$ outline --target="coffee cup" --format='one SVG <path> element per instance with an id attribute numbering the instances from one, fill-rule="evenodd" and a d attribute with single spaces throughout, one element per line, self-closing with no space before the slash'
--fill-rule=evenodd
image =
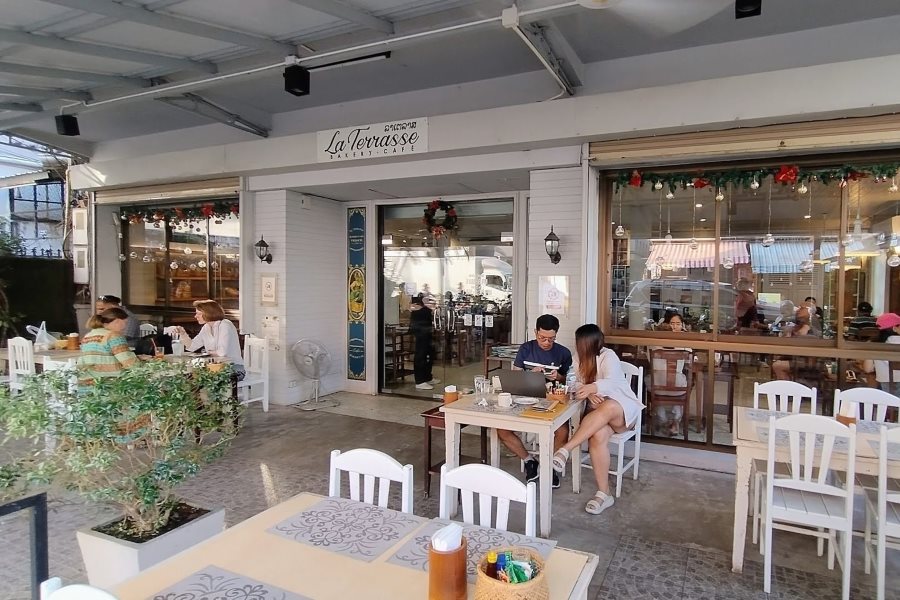
<path id="1" fill-rule="evenodd" d="M 505 392 L 500 392 L 497 397 L 498 406 L 502 408 L 512 408 L 512 394 Z"/>
<path id="2" fill-rule="evenodd" d="M 72 333 L 67 336 L 67 349 L 74 351 L 80 349 L 80 341 L 78 333 Z"/>

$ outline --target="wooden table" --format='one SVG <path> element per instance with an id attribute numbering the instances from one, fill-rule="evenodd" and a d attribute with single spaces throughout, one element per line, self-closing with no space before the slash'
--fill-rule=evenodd
<path id="1" fill-rule="evenodd" d="M 445 441 L 446 455 L 445 463 L 449 469 L 459 466 L 460 441 L 460 430 L 463 425 L 475 425 L 490 428 L 491 466 L 499 468 L 500 458 L 497 429 L 537 434 L 539 446 L 539 479 L 540 531 L 541 537 L 550 537 L 552 498 L 551 478 L 554 431 L 571 420 L 573 429 L 578 427 L 583 409 L 583 400 L 570 401 L 562 411 L 552 420 L 525 417 L 508 410 L 484 411 L 475 406 L 476 398 L 473 394 L 461 397 L 458 401 L 440 407 L 445 416 Z M 580 447 L 575 447 L 570 456 L 573 491 L 579 494 L 581 479 L 580 474 L 581 454 Z M 451 494 L 450 513 L 456 514 L 457 498 Z M 491 402 L 496 405 L 496 398 L 491 397 Z"/>
<path id="2" fill-rule="evenodd" d="M 171 587 L 210 565 L 314 600 L 361 599 L 421 600 L 428 597 L 428 572 L 387 562 L 389 558 L 431 521 L 420 517 L 414 517 L 420 524 L 408 534 L 397 539 L 387 551 L 369 562 L 337 553 L 319 546 L 311 546 L 268 531 L 272 527 L 322 500 L 320 495 L 301 493 L 143 572 L 111 590 L 121 600 L 145 600 Z M 586 600 L 589 583 L 597 567 L 598 557 L 594 554 L 557 547 L 550 551 L 545 570 L 552 599 Z M 474 598 L 474 585 L 469 585 L 468 598 Z"/>
<path id="3" fill-rule="evenodd" d="M 768 418 L 753 420 L 752 415 L 770 415 L 772 412 L 748 407 L 735 407 L 734 412 L 735 432 L 733 444 L 736 448 L 737 464 L 734 504 L 733 549 L 733 572 L 741 574 L 742 570 L 746 535 L 748 511 L 750 507 L 749 490 L 752 462 L 756 459 L 767 460 L 768 444 L 760 439 L 760 427 L 768 428 Z M 879 434 L 857 430 L 855 469 L 858 474 L 878 475 L 877 449 Z M 831 460 L 831 467 L 836 470 L 847 469 L 847 456 L 835 448 Z M 889 477 L 900 477 L 900 460 L 888 460 Z M 776 450 L 776 461 L 785 462 L 789 461 L 789 451 L 787 446 L 778 446 Z"/>

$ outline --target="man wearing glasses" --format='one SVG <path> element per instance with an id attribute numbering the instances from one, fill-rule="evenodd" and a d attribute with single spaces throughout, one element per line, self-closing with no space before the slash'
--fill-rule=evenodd
<path id="1" fill-rule="evenodd" d="M 528 369 L 537 372 L 544 372 L 547 380 L 564 382 L 573 361 L 571 351 L 560 344 L 555 343 L 560 324 L 558 318 L 552 315 L 542 315 L 536 320 L 535 339 L 521 344 L 513 363 L 513 369 L 520 370 Z M 498 437 L 506 447 L 524 462 L 526 482 L 536 481 L 538 477 L 538 461 L 530 456 L 516 431 L 497 429 Z M 564 445 L 568 438 L 568 424 L 564 424 L 554 432 L 554 452 Z M 546 371 L 541 367 L 525 366 L 525 362 L 558 367 L 557 369 Z M 552 488 L 560 487 L 558 475 L 553 471 Z"/>
<path id="2" fill-rule="evenodd" d="M 109 308 L 120 308 L 128 314 L 125 329 L 123 333 L 129 345 L 134 345 L 141 339 L 140 330 L 140 323 L 133 313 L 126 307 L 122 305 L 119 297 L 112 295 L 103 295 L 98 297 L 95 303 L 95 309 L 98 314 Z"/>

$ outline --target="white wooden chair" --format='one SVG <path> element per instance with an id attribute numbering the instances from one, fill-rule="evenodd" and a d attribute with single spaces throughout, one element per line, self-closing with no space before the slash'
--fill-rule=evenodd
<path id="1" fill-rule="evenodd" d="M 874 388 L 861 387 L 845 390 L 835 389 L 834 406 L 835 414 L 845 414 L 853 416 L 859 420 L 868 421 L 887 422 L 889 408 L 900 409 L 900 398 L 882 390 Z M 845 410 L 844 405 L 848 403 L 852 405 Z"/>
<path id="2" fill-rule="evenodd" d="M 247 336 L 244 343 L 244 365 L 246 372 L 245 378 L 238 383 L 241 404 L 247 404 L 257 401 L 261 401 L 264 412 L 268 412 L 269 406 L 269 367 L 267 339 Z M 256 395 L 251 393 L 254 386 Z"/>
<path id="3" fill-rule="evenodd" d="M 772 411 L 789 412 L 793 414 L 801 414 L 802 402 L 806 397 L 810 399 L 810 414 L 816 414 L 817 408 L 817 388 L 807 386 L 793 381 L 781 380 L 773 380 L 762 384 L 754 382 L 753 407 L 757 409 L 762 408 Z M 761 484 L 763 476 L 767 473 L 767 462 L 762 459 L 754 459 L 752 467 L 754 474 L 753 485 L 752 543 L 757 544 L 761 517 L 761 507 L 762 495 Z M 787 475 L 788 464 L 779 462 L 775 466 L 778 475 Z M 823 546 L 820 542 L 819 547 L 819 554 L 821 557 Z M 764 396 L 765 404 L 760 403 Z"/>
<path id="4" fill-rule="evenodd" d="M 149 323 L 143 323 L 139 325 L 140 336 L 143 337 L 149 335 L 157 335 L 157 328 L 155 324 Z"/>
<path id="5" fill-rule="evenodd" d="M 609 444 L 616 446 L 616 461 L 615 468 L 610 467 L 609 474 L 616 475 L 615 496 L 620 498 L 622 478 L 629 468 L 633 470 L 633 479 L 638 480 L 641 441 L 642 419 L 643 409 L 638 414 L 637 420 L 633 429 L 622 433 L 615 433 L 610 437 Z M 629 385 L 635 389 L 639 400 L 643 401 L 644 386 L 643 379 L 643 367 L 638 367 L 629 363 L 621 362 L 623 374 Z M 633 456 L 626 464 L 625 459 L 625 445 L 627 441 L 634 439 L 634 449 Z M 592 470 L 591 459 L 584 444 L 581 466 Z"/>
<path id="6" fill-rule="evenodd" d="M 865 574 L 871 573 L 872 548 L 875 547 L 876 578 L 877 600 L 885 600 L 885 582 L 886 552 L 887 548 L 900 549 L 900 480 L 888 478 L 887 471 L 889 456 L 889 443 L 900 447 L 900 428 L 889 429 L 883 426 L 880 431 L 878 488 L 866 490 L 865 563 Z M 872 539 L 873 526 L 876 533 L 876 540 Z"/>
<path id="7" fill-rule="evenodd" d="M 450 519 L 449 509 L 451 494 L 455 494 L 458 489 L 462 498 L 463 522 L 470 524 L 475 524 L 474 495 L 478 494 L 479 516 L 479 525 L 507 531 L 510 501 L 524 502 L 526 511 L 525 522 L 525 535 L 536 536 L 536 487 L 534 482 L 524 483 L 509 473 L 488 465 L 478 464 L 467 464 L 448 471 L 446 465 L 441 466 L 440 497 L 439 517 L 443 519 Z M 493 505 L 496 497 L 496 518 L 492 521 Z"/>
<path id="8" fill-rule="evenodd" d="M 102 589 L 82 584 L 74 584 L 63 587 L 61 579 L 57 577 L 53 577 L 41 583 L 40 588 L 40 600 L 118 600 L 117 597 Z"/>
<path id="9" fill-rule="evenodd" d="M 19 391 L 23 389 L 24 385 L 24 378 L 35 373 L 34 344 L 28 339 L 21 337 L 15 337 L 8 340 L 9 387 L 13 391 Z"/>
<path id="10" fill-rule="evenodd" d="M 766 493 L 763 508 L 764 529 L 760 544 L 764 549 L 764 591 L 770 594 L 773 547 L 773 530 L 778 529 L 809 535 L 828 540 L 828 567 L 833 569 L 836 546 L 840 551 L 838 561 L 843 571 L 842 600 L 849 600 L 850 589 L 851 551 L 853 532 L 853 509 L 854 487 L 852 483 L 855 469 L 854 460 L 849 460 L 846 475 L 839 481 L 832 477 L 831 458 L 836 446 L 842 444 L 840 451 L 851 457 L 856 456 L 856 425 L 846 426 L 832 418 L 816 415 L 797 414 L 778 418 L 770 417 L 768 436 L 768 471 L 771 475 L 765 477 Z M 775 471 L 776 448 L 779 444 L 780 436 L 786 437 L 790 458 L 790 470 L 788 475 L 778 475 Z"/>
<path id="11" fill-rule="evenodd" d="M 348 472 L 351 499 L 375 505 L 375 481 L 378 480 L 378 494 L 377 505 L 383 508 L 387 507 L 391 483 L 395 481 L 401 483 L 401 512 L 413 514 L 413 468 L 412 464 L 402 465 L 390 456 L 377 450 L 362 448 L 343 452 L 336 450 L 331 451 L 330 466 L 329 497 L 341 498 L 341 471 Z M 364 481 L 363 495 L 360 494 L 360 477 Z"/>

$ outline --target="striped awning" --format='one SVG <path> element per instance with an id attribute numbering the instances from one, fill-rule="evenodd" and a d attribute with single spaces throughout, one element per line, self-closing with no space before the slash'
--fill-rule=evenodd
<path id="1" fill-rule="evenodd" d="M 650 255 L 647 260 L 647 267 L 652 269 L 656 266 L 660 266 L 669 270 L 688 268 L 712 268 L 715 263 L 715 256 L 716 242 L 712 240 L 699 241 L 696 249 L 691 248 L 690 242 L 681 241 L 668 243 L 664 241 L 652 242 Z M 745 241 L 728 240 L 720 242 L 720 260 L 730 257 L 734 264 L 745 264 L 750 262 L 750 255 Z"/>
<path id="2" fill-rule="evenodd" d="M 776 240 L 772 246 L 764 247 L 760 242 L 750 242 L 750 248 L 752 272 L 761 274 L 778 273 L 801 273 L 800 265 L 811 258 L 810 254 L 813 250 L 813 242 L 809 240 Z"/>
<path id="3" fill-rule="evenodd" d="M 878 244 L 878 238 L 877 234 L 865 233 L 858 237 L 853 235 L 852 241 L 845 247 L 845 256 L 876 256 L 883 253 Z M 820 247 L 819 258 L 824 261 L 830 259 L 839 257 L 839 243 L 836 241 L 822 241 Z"/>

